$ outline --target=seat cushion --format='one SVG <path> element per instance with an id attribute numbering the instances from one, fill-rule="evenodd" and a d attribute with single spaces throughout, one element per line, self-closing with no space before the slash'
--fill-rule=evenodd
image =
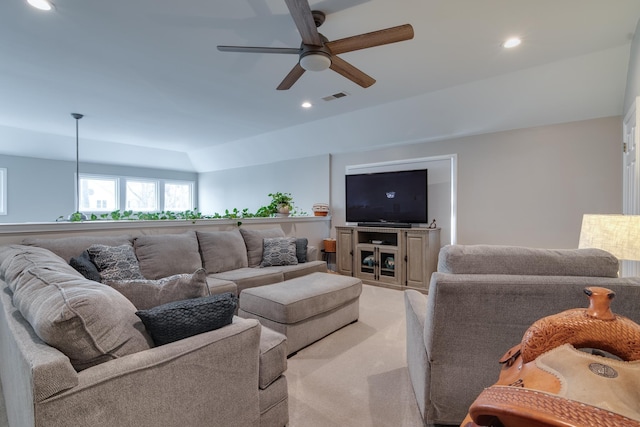
<path id="1" fill-rule="evenodd" d="M 283 273 L 278 267 L 256 268 L 244 267 L 220 273 L 210 274 L 209 277 L 222 280 L 230 281 L 236 283 L 238 295 L 243 290 L 248 288 L 264 286 L 283 281 L 284 277 Z"/>
<path id="2" fill-rule="evenodd" d="M 140 236 L 134 239 L 134 247 L 135 253 L 140 265 L 140 269 L 144 277 L 148 279 L 159 279 L 178 274 L 186 274 L 191 273 L 202 267 L 202 261 L 199 251 L 198 240 L 194 231 L 177 234 L 165 234 Z"/>
<path id="3" fill-rule="evenodd" d="M 359 297 L 362 290 L 362 282 L 357 278 L 326 273 L 312 273 L 312 274 L 271 285 L 242 290 L 240 297 L 240 309 L 282 324 L 293 324 L 336 308 Z"/>

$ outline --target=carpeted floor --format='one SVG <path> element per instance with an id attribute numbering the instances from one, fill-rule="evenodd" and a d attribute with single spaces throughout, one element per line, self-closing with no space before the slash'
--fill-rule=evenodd
<path id="1" fill-rule="evenodd" d="M 288 360 L 288 369 L 286 374 L 289 384 L 290 427 L 417 427 L 423 425 L 410 382 L 406 365 L 405 335 L 405 311 L 402 291 L 365 285 L 360 300 L 360 321 L 343 328 L 302 350 Z"/>
<path id="2" fill-rule="evenodd" d="M 395 290 L 365 285 L 360 300 L 360 321 L 347 326 L 302 350 L 288 360 L 288 370 L 290 427 L 419 427 L 423 425 L 409 380 L 406 365 L 405 340 L 405 316 L 403 292 Z M 8 427 L 3 399 L 0 403 L 0 427 Z"/>

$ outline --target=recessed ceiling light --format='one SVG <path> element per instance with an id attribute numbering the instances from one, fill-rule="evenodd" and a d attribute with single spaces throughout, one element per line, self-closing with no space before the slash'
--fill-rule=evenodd
<path id="1" fill-rule="evenodd" d="M 310 102 L 306 101 L 301 104 L 302 108 L 303 108 L 307 109 L 312 107 L 312 104 Z"/>
<path id="2" fill-rule="evenodd" d="M 514 37 L 515 38 L 510 38 L 505 41 L 502 45 L 505 48 L 512 48 L 517 46 L 521 44 L 521 42 L 522 42 L 520 38 Z"/>
<path id="3" fill-rule="evenodd" d="M 53 6 L 51 2 L 47 0 L 27 0 L 28 3 L 32 6 L 38 9 L 42 10 L 47 11 L 51 10 Z"/>

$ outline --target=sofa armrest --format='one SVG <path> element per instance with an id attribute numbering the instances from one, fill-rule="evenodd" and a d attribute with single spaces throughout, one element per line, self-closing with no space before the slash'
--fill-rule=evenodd
<path id="1" fill-rule="evenodd" d="M 256 425 L 259 419 L 258 392 L 258 372 L 260 325 L 257 321 L 235 317 L 232 324 L 216 330 L 130 355 L 89 368 L 80 372 L 78 386 L 40 403 L 36 412 L 40 420 L 48 420 L 48 426 L 86 425 L 99 426 L 127 425 L 151 426 L 157 425 L 174 426 L 219 425 Z"/>
<path id="2" fill-rule="evenodd" d="M 318 257 L 319 251 L 318 253 L 318 249 L 316 246 L 308 245 L 307 248 L 307 261 L 314 261 L 319 259 Z"/>
<path id="3" fill-rule="evenodd" d="M 586 307 L 588 303 L 583 291 L 586 286 L 602 286 L 613 290 L 617 295 L 612 304 L 614 313 L 629 317 L 636 322 L 640 321 L 640 308 L 636 305 L 640 298 L 640 277 L 630 278 L 605 278 L 599 277 L 446 274 L 435 272 L 432 277 L 429 290 L 425 328 L 425 343 L 429 359 L 432 417 L 431 422 L 447 424 L 460 424 L 473 401 L 482 390 L 496 382 L 500 371 L 498 360 L 508 349 L 520 342 L 524 333 L 532 323 L 543 317 L 574 308 Z"/>

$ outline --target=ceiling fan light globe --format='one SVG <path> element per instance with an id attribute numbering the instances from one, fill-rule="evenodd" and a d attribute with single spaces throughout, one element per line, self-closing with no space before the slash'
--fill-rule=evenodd
<path id="1" fill-rule="evenodd" d="M 52 3 L 48 0 L 27 0 L 27 1 L 31 6 L 41 10 L 48 11 L 52 10 Z"/>
<path id="2" fill-rule="evenodd" d="M 301 67 L 307 71 L 322 71 L 328 69 L 331 65 L 331 60 L 329 56 L 323 53 L 310 53 L 301 57 L 299 63 Z"/>

